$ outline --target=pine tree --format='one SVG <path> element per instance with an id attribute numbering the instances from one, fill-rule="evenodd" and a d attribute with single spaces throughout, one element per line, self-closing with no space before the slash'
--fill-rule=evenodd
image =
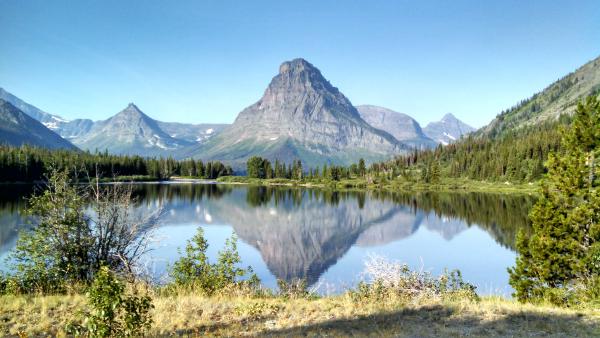
<path id="1" fill-rule="evenodd" d="M 598 261 L 597 249 L 600 244 L 600 193 L 596 179 L 596 168 L 595 163 L 600 147 L 600 103 L 595 97 L 590 97 L 584 102 L 579 103 L 572 126 L 563 132 L 562 152 L 550 154 L 547 164 L 548 174 L 543 182 L 542 195 L 530 214 L 533 232 L 529 238 L 522 232 L 518 235 L 517 242 L 518 255 L 515 268 L 510 269 L 510 283 L 516 291 L 515 296 L 522 301 L 541 299 L 549 295 L 554 289 L 561 288 L 565 290 L 574 282 L 591 277 L 597 277 L 598 272 L 589 261 Z"/>
<path id="2" fill-rule="evenodd" d="M 366 174 L 366 167 L 365 160 L 362 158 L 360 158 L 358 165 L 358 173 L 360 177 L 364 177 Z"/>
<path id="3" fill-rule="evenodd" d="M 439 183 L 441 175 L 440 168 L 438 161 L 434 160 L 431 164 L 430 166 L 429 173 L 429 183 Z"/>

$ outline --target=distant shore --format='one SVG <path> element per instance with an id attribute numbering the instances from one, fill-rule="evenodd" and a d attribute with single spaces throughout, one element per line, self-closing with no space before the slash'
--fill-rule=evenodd
<path id="1" fill-rule="evenodd" d="M 378 190 L 408 192 L 477 192 L 529 194 L 537 194 L 539 190 L 539 182 L 521 183 L 477 181 L 466 179 L 445 179 L 438 183 L 432 184 L 392 180 L 376 180 L 369 182 L 365 179 L 356 178 L 352 179 L 343 179 L 338 181 L 318 179 L 308 179 L 298 180 L 277 178 L 267 179 L 250 178 L 246 176 L 224 176 L 217 179 L 210 179 L 191 177 L 174 176 L 167 179 L 161 179 L 149 176 L 118 176 L 100 179 L 100 183 L 141 183 L 158 184 L 179 183 L 202 184 L 220 184 L 266 186 L 317 188 L 335 190 Z M 31 184 L 42 184 L 44 181 L 26 182 L 18 181 L 16 182 L 0 182 L 0 184 L 20 184 L 24 185 Z"/>
<path id="2" fill-rule="evenodd" d="M 534 194 L 539 191 L 539 182 L 517 184 L 506 182 L 493 182 L 477 181 L 465 179 L 447 179 L 435 184 L 430 184 L 415 182 L 405 182 L 390 180 L 369 183 L 364 179 L 348 179 L 337 181 L 328 181 L 317 179 L 302 180 L 280 179 L 265 179 L 249 178 L 245 176 L 225 176 L 217 179 L 218 183 L 249 185 L 278 186 L 300 187 L 313 188 L 320 188 L 336 190 L 379 190 L 409 192 L 425 192 L 429 191 L 442 192 L 481 192 L 504 193 Z"/>

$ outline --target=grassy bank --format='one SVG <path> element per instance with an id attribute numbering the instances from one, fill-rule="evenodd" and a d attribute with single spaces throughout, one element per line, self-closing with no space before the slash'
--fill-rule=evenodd
<path id="1" fill-rule="evenodd" d="M 573 310 L 548 306 L 521 304 L 514 301 L 498 298 L 484 298 L 479 301 L 459 300 L 413 300 L 409 302 L 393 298 L 382 301 L 365 301 L 358 303 L 348 294 L 314 299 L 288 299 L 281 297 L 258 298 L 247 296 L 219 296 L 207 297 L 190 293 L 171 296 L 154 296 L 153 325 L 149 335 L 220 336 L 377 336 L 473 336 L 500 336 L 513 337 L 518 336 L 587 337 L 600 335 L 600 310 Z M 73 318 L 73 314 L 85 307 L 85 297 L 80 295 L 63 296 L 0 296 L 0 336 L 16 336 L 21 332 L 29 336 L 46 335 L 64 335 L 64 326 Z"/>
<path id="2" fill-rule="evenodd" d="M 342 190 L 346 189 L 353 190 L 381 190 L 411 192 L 414 191 L 447 191 L 480 192 L 511 193 L 537 193 L 539 190 L 539 182 L 517 184 L 506 182 L 497 182 L 477 181 L 466 179 L 442 179 L 439 183 L 433 184 L 395 180 L 384 180 L 372 182 L 368 182 L 364 179 L 346 179 L 338 181 L 330 181 L 318 179 L 296 180 L 276 178 L 278 179 L 265 179 L 251 178 L 243 176 L 228 176 L 220 177 L 217 181 L 223 183 L 274 186 L 290 186 L 315 187 Z"/>

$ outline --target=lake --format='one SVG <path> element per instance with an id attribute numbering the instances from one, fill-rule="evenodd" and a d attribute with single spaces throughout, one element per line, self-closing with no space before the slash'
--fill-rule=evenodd
<path id="1" fill-rule="evenodd" d="M 318 189 L 275 187 L 238 186 L 219 184 L 164 183 L 160 184 L 135 184 L 136 212 L 141 215 L 161 209 L 160 226 L 156 229 L 151 253 L 144 260 L 146 268 L 156 279 L 164 280 L 169 265 L 177 259 L 179 251 L 196 232 L 197 227 L 202 227 L 209 244 L 209 257 L 214 259 L 228 237 L 234 232 L 239 238 L 238 247 L 244 266 L 251 266 L 266 287 L 276 287 L 276 279 L 306 279 L 311 286 L 325 294 L 340 292 L 360 281 L 365 261 L 370 255 L 378 255 L 409 264 L 413 268 L 439 274 L 445 269 L 460 269 L 465 280 L 477 285 L 479 294 L 511 295 L 507 270 L 515 261 L 515 237 L 519 229 L 529 230 L 527 215 L 535 200 L 532 196 L 479 193 L 436 193 L 340 192 Z M 32 187 L 23 185 L 2 185 L 0 192 L 0 268 L 6 269 L 5 258 L 15 245 L 19 230 L 27 227 L 23 212 L 25 205 L 24 199 L 31 193 Z"/>

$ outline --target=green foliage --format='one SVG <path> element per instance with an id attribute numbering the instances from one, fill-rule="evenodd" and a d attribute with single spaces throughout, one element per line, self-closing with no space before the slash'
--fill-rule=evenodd
<path id="1" fill-rule="evenodd" d="M 366 173 L 366 167 L 365 160 L 361 158 L 359 161 L 358 166 L 358 170 L 357 174 L 361 177 L 364 177 Z"/>
<path id="2" fill-rule="evenodd" d="M 294 160 L 292 165 L 286 166 L 286 164 L 276 160 L 274 169 L 269 160 L 258 156 L 253 156 L 248 159 L 246 165 L 247 169 L 247 177 L 252 178 L 266 179 L 277 178 L 282 178 L 298 180 L 302 180 L 305 174 L 300 160 Z"/>
<path id="3" fill-rule="evenodd" d="M 19 280 L 12 276 L 7 275 L 1 272 L 0 273 L 0 295 L 16 295 L 24 293 L 23 286 L 19 281 Z"/>
<path id="4" fill-rule="evenodd" d="M 172 158 L 151 158 L 136 156 L 114 155 L 103 152 L 94 153 L 68 150 L 53 150 L 28 146 L 15 147 L 0 145 L 0 182 L 29 182 L 45 180 L 45 174 L 53 169 L 60 170 L 68 170 L 70 176 L 80 180 L 87 180 L 88 176 L 99 177 L 129 176 L 133 178 L 141 176 L 159 180 L 167 179 L 171 176 L 186 176 L 213 179 L 220 177 L 233 175 L 232 168 L 218 161 L 206 162 L 189 159 L 181 161 L 177 161 Z"/>
<path id="5" fill-rule="evenodd" d="M 247 286 L 254 287 L 260 283 L 257 276 L 253 273 L 251 268 L 244 269 L 237 267 L 241 260 L 237 248 L 237 239 L 235 235 L 225 241 L 225 248 L 219 252 L 218 258 L 216 263 L 210 263 L 206 254 L 208 244 L 204 236 L 202 228 L 198 228 L 196 235 L 187 243 L 184 254 L 174 264 L 170 271 L 170 275 L 174 285 L 197 290 L 209 295 L 229 287 Z M 241 280 L 244 276 L 248 276 L 247 280 Z"/>
<path id="6" fill-rule="evenodd" d="M 516 131 L 504 133 L 502 137 L 492 138 L 474 135 L 465 137 L 457 142 L 446 146 L 440 146 L 433 150 L 415 151 L 410 154 L 398 157 L 392 161 L 377 163 L 371 166 L 371 172 L 395 172 L 394 178 L 399 176 L 408 181 L 414 181 L 415 173 L 421 173 L 418 177 L 422 182 L 431 183 L 431 173 L 433 173 L 433 181 L 437 181 L 438 172 L 440 178 L 464 178 L 483 181 L 510 182 L 519 183 L 537 181 L 545 173 L 543 162 L 547 160 L 548 154 L 559 150 L 561 137 L 559 131 L 559 127 L 569 122 L 567 118 L 559 121 L 553 121 L 534 126 L 522 128 Z"/>
<path id="7" fill-rule="evenodd" d="M 547 164 L 548 174 L 543 183 L 542 195 L 530 214 L 533 233 L 529 236 L 520 233 L 517 240 L 518 255 L 515 268 L 510 269 L 510 283 L 516 291 L 515 296 L 522 301 L 548 300 L 554 303 L 567 304 L 572 302 L 571 297 L 574 285 L 597 277 L 598 242 L 600 241 L 600 192 L 598 188 L 596 159 L 600 143 L 600 102 L 593 96 L 578 105 L 572 126 L 563 132 L 562 152 L 550 154 Z"/>
<path id="8" fill-rule="evenodd" d="M 266 174 L 264 169 L 265 167 L 263 162 L 266 161 L 262 158 L 257 156 L 253 156 L 248 159 L 247 164 L 247 176 L 251 178 L 266 178 Z"/>
<path id="9" fill-rule="evenodd" d="M 9 260 L 14 272 L 12 278 L 23 292 L 59 293 L 78 286 L 84 286 L 90 283 L 101 266 L 107 266 L 116 271 L 128 271 L 145 251 L 148 231 L 140 227 L 151 228 L 153 220 L 142 222 L 130 216 L 131 191 L 121 186 L 111 186 L 101 191 L 98 186 L 73 184 L 66 171 L 53 171 L 49 178 L 46 189 L 40 194 L 30 197 L 28 212 L 34 221 L 32 230 L 21 232 L 16 247 Z M 87 213 L 90 208 L 94 217 Z"/>
<path id="10" fill-rule="evenodd" d="M 57 292 L 64 291 L 65 284 L 89 279 L 90 273 L 93 269 L 89 254 L 92 250 L 93 240 L 91 230 L 88 226 L 89 219 L 84 212 L 86 199 L 80 188 L 70 183 L 66 172 L 54 172 L 49 178 L 48 187 L 43 193 L 32 197 L 29 202 L 28 213 L 36 217 L 37 223 L 32 231 L 25 231 L 20 234 L 13 256 L 15 274 L 21 283 L 21 288 L 45 292 Z"/>
<path id="11" fill-rule="evenodd" d="M 141 337 L 149 330 L 153 321 L 150 312 L 153 307 L 151 298 L 146 295 L 126 295 L 123 283 L 106 267 L 101 267 L 87 294 L 88 305 L 90 309 L 85 318 L 82 325 L 72 324 L 66 330 L 75 335 L 85 335 L 91 337 Z"/>

